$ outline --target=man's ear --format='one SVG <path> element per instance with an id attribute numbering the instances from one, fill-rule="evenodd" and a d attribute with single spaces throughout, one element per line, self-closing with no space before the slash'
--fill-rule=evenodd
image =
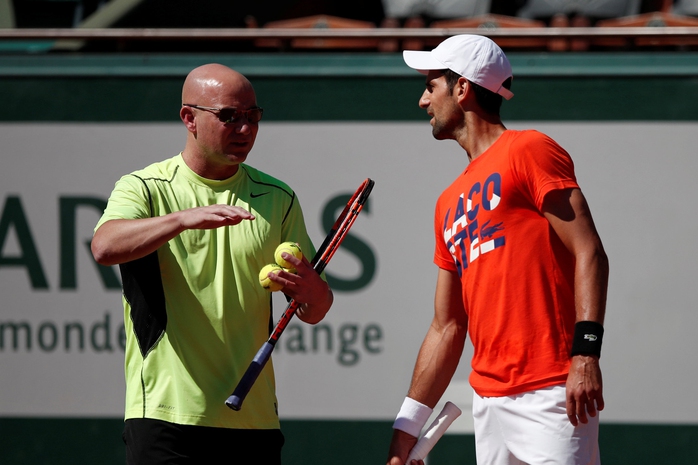
<path id="1" fill-rule="evenodd" d="M 460 104 L 463 101 L 468 93 L 471 89 L 470 84 L 465 77 L 460 77 L 454 87 L 454 92 Z"/>
<path id="2" fill-rule="evenodd" d="M 195 133 L 196 131 L 196 122 L 193 111 L 190 107 L 183 106 L 180 110 L 180 117 L 186 127 L 188 131 Z"/>

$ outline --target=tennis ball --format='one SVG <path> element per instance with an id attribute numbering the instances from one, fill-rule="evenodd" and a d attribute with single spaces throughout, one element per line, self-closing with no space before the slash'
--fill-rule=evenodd
<path id="1" fill-rule="evenodd" d="M 297 243 L 293 242 L 284 242 L 277 247 L 274 256 L 276 263 L 280 266 L 284 268 L 288 271 L 292 273 L 297 272 L 293 264 L 283 259 L 280 255 L 285 252 L 294 256 L 299 259 L 302 259 L 303 255 L 300 247 Z"/>
<path id="2" fill-rule="evenodd" d="M 271 292 L 279 291 L 283 286 L 269 279 L 268 274 L 273 273 L 277 274 L 282 271 L 282 267 L 276 264 L 269 264 L 264 266 L 261 270 L 259 274 L 259 278 L 260 284 L 263 288 Z"/>

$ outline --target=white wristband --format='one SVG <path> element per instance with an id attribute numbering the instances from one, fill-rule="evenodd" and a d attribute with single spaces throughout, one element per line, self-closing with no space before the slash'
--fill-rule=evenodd
<path id="1" fill-rule="evenodd" d="M 407 396 L 404 401 L 393 425 L 393 429 L 397 429 L 405 432 L 415 437 L 419 437 L 422 428 L 426 423 L 433 411 L 433 409 Z"/>

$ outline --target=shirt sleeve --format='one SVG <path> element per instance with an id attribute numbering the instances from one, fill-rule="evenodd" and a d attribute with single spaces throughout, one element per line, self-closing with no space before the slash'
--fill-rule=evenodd
<path id="1" fill-rule="evenodd" d="M 116 219 L 134 219 L 147 218 L 151 216 L 150 199 L 147 187 L 142 179 L 134 175 L 125 175 L 116 184 L 109 198 L 105 211 L 95 227 L 95 231 L 103 224 L 108 221 Z"/>
<path id="2" fill-rule="evenodd" d="M 579 187 L 575 175 L 573 162 L 570 156 L 562 147 L 549 137 L 536 131 L 526 131 L 511 145 L 511 157 L 512 169 L 519 179 L 519 184 L 526 191 L 522 193 L 527 196 L 539 210 L 542 210 L 543 200 L 548 193 L 555 190 Z"/>
<path id="3" fill-rule="evenodd" d="M 454 259 L 446 244 L 444 237 L 444 225 L 441 223 L 446 216 L 440 209 L 441 207 L 441 202 L 439 198 L 435 209 L 434 220 L 434 233 L 435 243 L 434 262 L 439 268 L 450 271 L 457 271 Z"/>
<path id="4" fill-rule="evenodd" d="M 308 234 L 304 219 L 303 212 L 298 197 L 294 195 L 288 216 L 284 222 L 282 230 L 282 241 L 290 241 L 297 242 L 300 246 L 304 256 L 311 261 L 317 251 Z"/>

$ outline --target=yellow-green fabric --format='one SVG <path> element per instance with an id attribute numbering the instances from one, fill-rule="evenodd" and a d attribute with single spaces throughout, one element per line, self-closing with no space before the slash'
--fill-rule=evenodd
<path id="1" fill-rule="evenodd" d="M 272 263 L 275 247 L 283 241 L 298 242 L 307 257 L 313 257 L 315 250 L 307 234 L 300 205 L 294 192 L 284 183 L 243 163 L 234 177 L 220 181 L 208 180 L 197 175 L 186 166 L 180 155 L 122 177 L 117 183 L 96 229 L 109 220 L 147 218 L 204 205 L 225 204 L 241 206 L 255 215 L 255 220 L 211 230 L 186 230 L 149 256 L 120 266 L 124 287 L 125 322 L 127 337 L 125 367 L 127 388 L 125 418 L 153 418 L 175 423 L 229 428 L 268 429 L 279 427 L 273 370 L 271 360 L 260 375 L 240 411 L 230 410 L 224 403 L 259 348 L 268 339 L 271 322 L 271 296 L 258 283 L 258 272 L 266 263 Z"/>

